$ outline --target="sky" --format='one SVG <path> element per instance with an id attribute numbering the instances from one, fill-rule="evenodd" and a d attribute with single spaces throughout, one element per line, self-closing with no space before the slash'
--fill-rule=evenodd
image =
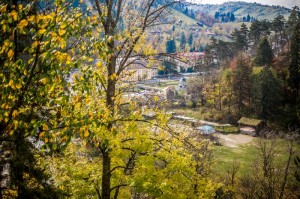
<path id="1" fill-rule="evenodd" d="M 255 2 L 263 4 L 272 5 L 277 5 L 284 6 L 290 8 L 291 8 L 296 5 L 300 7 L 300 0 L 229 0 L 232 1 L 240 1 L 251 2 Z M 219 4 L 230 1 L 228 0 L 190 0 L 191 2 L 207 4 Z"/>

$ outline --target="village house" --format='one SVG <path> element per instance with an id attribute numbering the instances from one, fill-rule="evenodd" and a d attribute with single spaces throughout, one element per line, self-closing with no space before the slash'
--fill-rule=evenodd
<path id="1" fill-rule="evenodd" d="M 164 61 L 168 62 L 176 66 L 177 71 L 179 72 L 188 70 L 188 68 L 195 69 L 195 66 L 201 62 L 203 62 L 205 55 L 205 53 L 201 52 L 184 52 L 180 53 L 173 54 L 170 56 L 166 56 L 164 57 Z"/>

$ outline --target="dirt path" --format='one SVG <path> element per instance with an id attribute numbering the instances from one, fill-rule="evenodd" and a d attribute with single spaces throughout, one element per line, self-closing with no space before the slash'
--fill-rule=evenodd
<path id="1" fill-rule="evenodd" d="M 233 148 L 235 148 L 242 144 L 246 144 L 252 142 L 255 138 L 251 136 L 242 134 L 230 134 L 226 135 L 219 133 L 216 134 L 221 140 L 222 145 L 227 146 Z"/>

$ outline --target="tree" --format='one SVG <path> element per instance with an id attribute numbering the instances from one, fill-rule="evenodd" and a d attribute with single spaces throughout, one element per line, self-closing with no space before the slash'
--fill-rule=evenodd
<path id="1" fill-rule="evenodd" d="M 248 30 L 247 26 L 243 23 L 240 29 L 235 29 L 232 34 L 233 39 L 236 47 L 236 51 L 241 51 L 245 52 L 248 48 Z"/>
<path id="2" fill-rule="evenodd" d="M 265 36 L 260 42 L 258 46 L 256 56 L 254 62 L 256 65 L 261 66 L 267 65 L 268 66 L 272 65 L 273 56 L 273 52 L 268 40 Z"/>
<path id="3" fill-rule="evenodd" d="M 144 44 L 147 39 L 146 30 L 158 23 L 160 16 L 164 15 L 167 8 L 172 3 L 162 4 L 155 4 L 159 1 L 152 0 L 136 1 L 109 0 L 105 1 L 95 0 L 97 16 L 90 16 L 99 20 L 94 33 L 94 38 L 107 38 L 102 42 L 90 43 L 91 56 L 96 56 L 99 61 L 95 65 L 89 64 L 84 66 L 82 72 L 83 76 L 82 85 L 86 85 L 85 92 L 78 97 L 81 103 L 75 108 L 75 113 L 89 122 L 81 128 L 80 134 L 85 138 L 86 143 L 96 151 L 101 159 L 100 169 L 102 173 L 98 180 L 100 183 L 95 185 L 98 198 L 105 199 L 116 198 L 123 194 L 127 194 L 123 198 L 136 197 L 137 194 L 146 194 L 150 197 L 167 197 L 171 198 L 188 196 L 195 197 L 194 191 L 198 192 L 203 187 L 200 183 L 207 179 L 200 174 L 207 169 L 201 161 L 205 162 L 197 153 L 201 154 L 198 143 L 194 145 L 191 139 L 182 139 L 181 135 L 167 127 L 168 115 L 158 112 L 163 107 L 155 107 L 156 120 L 150 121 L 142 115 L 151 110 L 149 107 L 142 110 L 134 99 L 129 99 L 124 96 L 122 90 L 123 86 L 122 77 L 127 74 L 128 67 L 135 63 L 139 63 L 144 58 L 152 60 L 157 56 L 151 44 Z M 124 31 L 118 30 L 118 24 L 121 16 L 124 22 Z M 160 96 L 154 96 L 150 102 L 153 106 L 160 101 Z M 167 49 L 168 54 L 174 52 L 175 48 Z M 175 46 L 174 39 L 171 46 Z M 198 171 L 195 166 L 202 169 Z"/>
<path id="4" fill-rule="evenodd" d="M 257 77 L 254 77 L 255 80 L 253 84 L 253 99 L 256 111 L 261 118 L 266 120 L 270 118 L 274 118 L 274 114 L 276 114 L 278 110 L 277 107 L 279 106 L 281 98 L 280 92 L 281 88 L 281 84 L 276 76 L 274 71 L 268 66 L 265 66 L 262 70 L 258 75 Z"/>
<path id="5" fill-rule="evenodd" d="M 250 25 L 249 37 L 253 42 L 253 46 L 256 47 L 259 42 L 260 41 L 262 37 L 268 37 L 270 34 L 270 30 L 271 22 L 270 22 L 267 20 L 260 20 L 262 21 L 255 20 L 257 21 L 252 22 L 251 27 Z"/>
<path id="6" fill-rule="evenodd" d="M 274 40 L 275 38 L 275 49 L 277 53 L 277 54 L 282 51 L 284 50 L 284 38 L 286 38 L 286 34 L 285 27 L 286 21 L 283 15 L 278 15 L 272 22 L 271 28 L 275 33 Z"/>
<path id="7" fill-rule="evenodd" d="M 300 11 L 298 6 L 294 6 L 287 21 L 287 30 L 288 40 L 291 39 L 293 32 L 293 31 L 295 27 L 298 23 L 300 19 Z M 289 42 L 289 47 L 291 43 L 292 42 Z"/>
<path id="8" fill-rule="evenodd" d="M 290 57 L 289 76 L 289 84 L 291 88 L 293 95 L 293 101 L 296 102 L 299 94 L 300 74 L 300 49 L 300 22 L 298 22 L 293 31 L 292 37 L 291 38 L 290 53 Z"/>
<path id="9" fill-rule="evenodd" d="M 168 41 L 167 39 L 166 46 L 166 53 L 175 53 L 176 51 L 176 44 L 174 39 L 169 39 Z"/>
<path id="10" fill-rule="evenodd" d="M 230 17 L 230 21 L 233 22 L 235 21 L 235 17 L 234 13 L 231 13 Z"/>
<path id="11" fill-rule="evenodd" d="M 235 59 L 232 64 L 233 66 L 233 76 L 232 83 L 233 89 L 232 87 L 233 93 L 234 98 L 235 96 L 235 103 L 237 106 L 239 113 L 248 105 L 249 106 L 251 94 L 251 81 L 250 77 L 252 69 L 251 68 L 246 56 L 242 55 L 240 55 L 240 56 L 236 58 L 236 62 Z"/>
<path id="12" fill-rule="evenodd" d="M 297 191 L 299 194 L 299 189 L 294 187 L 295 185 L 291 179 L 293 171 L 291 164 L 291 162 L 295 154 L 295 144 L 291 141 L 286 141 L 282 143 L 275 137 L 271 137 L 266 139 L 259 139 L 256 143 L 256 150 L 257 157 L 252 167 L 252 175 L 247 175 L 241 178 L 241 185 L 239 191 L 243 198 L 296 198 Z M 285 152 L 287 158 L 282 159 L 280 154 L 284 153 Z"/>
<path id="13" fill-rule="evenodd" d="M 187 43 L 186 38 L 186 37 L 184 33 L 182 31 L 180 41 L 180 49 L 184 51 L 185 51 L 186 41 Z"/>
<path id="14" fill-rule="evenodd" d="M 70 139 L 70 132 L 76 128 L 72 110 L 74 104 L 70 103 L 71 91 L 66 78 L 78 64 L 75 52 L 75 47 L 80 48 L 76 51 L 80 54 L 81 42 L 80 33 L 84 33 L 81 29 L 84 24 L 81 19 L 83 14 L 69 7 L 70 4 L 65 4 L 61 1 L 50 2 L 48 6 L 38 1 L 27 2 L 7 1 L 0 4 L 1 15 L 0 20 L 2 27 L 0 42 L 1 49 L 0 54 L 0 82 L 1 102 L 0 117 L 0 141 L 3 146 L 1 153 L 11 155 L 0 159 L 1 184 L 0 197 L 27 198 L 58 198 L 62 196 L 62 191 L 58 190 L 50 179 L 49 173 L 45 171 L 41 163 L 46 152 L 51 153 L 62 150 Z M 2 180 L 2 172 L 8 172 L 4 184 Z M 89 29 L 88 25 L 84 29 Z"/>
<path id="15" fill-rule="evenodd" d="M 220 16 L 220 12 L 215 12 L 214 18 L 217 20 L 218 20 Z"/>
<path id="16" fill-rule="evenodd" d="M 188 43 L 191 47 L 193 43 L 193 37 L 192 32 L 189 36 L 188 41 Z"/>
<path id="17" fill-rule="evenodd" d="M 248 22 L 250 22 L 251 18 L 249 14 L 248 13 L 246 20 Z"/>

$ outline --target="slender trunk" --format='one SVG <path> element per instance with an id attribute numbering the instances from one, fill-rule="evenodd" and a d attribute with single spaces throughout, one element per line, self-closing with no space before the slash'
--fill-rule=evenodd
<path id="1" fill-rule="evenodd" d="M 17 132 L 15 138 L 15 145 L 16 149 L 15 154 L 15 159 L 16 163 L 14 166 L 13 172 L 14 172 L 17 189 L 17 197 L 18 199 L 22 199 L 25 198 L 24 194 L 26 193 L 25 189 L 24 172 L 24 165 L 21 163 L 24 163 L 23 157 L 22 157 L 24 154 L 24 149 L 23 144 L 24 146 L 24 139 L 20 133 L 21 132 Z M 26 150 L 25 154 L 27 152 Z"/>
<path id="2" fill-rule="evenodd" d="M 102 166 L 103 170 L 102 175 L 102 199 L 110 199 L 110 195 L 111 179 L 111 171 L 110 173 L 111 167 L 111 159 L 109 155 L 109 153 L 106 149 L 102 149 L 102 153 L 103 159 Z"/>

